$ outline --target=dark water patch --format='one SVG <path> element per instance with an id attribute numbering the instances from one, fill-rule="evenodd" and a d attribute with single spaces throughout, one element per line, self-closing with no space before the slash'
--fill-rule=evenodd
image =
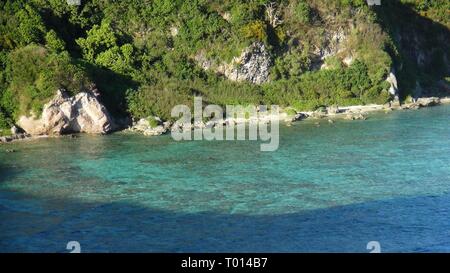
<path id="1" fill-rule="evenodd" d="M 379 241 L 384 252 L 445 252 L 450 251 L 450 208 L 450 195 L 441 196 L 422 196 L 364 203 L 290 214 L 252 216 L 239 214 L 193 213 L 184 213 L 156 210 L 127 203 L 118 202 L 99 204 L 85 204 L 70 200 L 58 200 L 65 205 L 61 207 L 55 206 L 58 202 L 44 203 L 46 214 L 18 211 L 13 208 L 2 208 L 1 215 L 3 219 L 9 219 L 0 224 L 0 248 L 2 252 L 64 252 L 66 242 L 73 240 L 80 241 L 83 252 L 279 252 L 367 252 L 366 246 L 369 241 Z M 22 226 L 24 222 L 35 223 L 28 227 Z"/>

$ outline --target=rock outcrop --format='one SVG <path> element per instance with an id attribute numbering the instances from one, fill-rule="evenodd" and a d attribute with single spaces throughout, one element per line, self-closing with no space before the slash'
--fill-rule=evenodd
<path id="1" fill-rule="evenodd" d="M 0 139 L 0 143 L 5 143 L 17 140 L 21 140 L 26 139 L 31 137 L 31 135 L 23 133 L 19 133 L 9 136 L 1 136 Z"/>
<path id="2" fill-rule="evenodd" d="M 367 118 L 361 113 L 350 113 L 346 115 L 345 119 L 348 120 L 366 120 Z"/>
<path id="3" fill-rule="evenodd" d="M 238 58 L 234 58 L 230 65 L 227 66 L 224 71 L 224 75 L 228 78 L 235 81 L 248 81 L 255 84 L 261 84 L 267 82 L 269 78 L 269 72 L 271 61 L 270 55 L 269 55 L 264 44 L 260 42 L 255 42 L 241 54 Z"/>
<path id="4" fill-rule="evenodd" d="M 326 63 L 326 59 L 330 57 L 338 56 L 339 54 L 339 59 L 348 66 L 352 64 L 354 59 L 353 56 L 348 53 L 346 48 L 346 44 L 348 40 L 348 34 L 343 28 L 333 31 L 326 31 L 324 34 L 324 43 L 321 47 L 316 47 L 313 53 L 312 66 L 312 70 L 325 69 L 329 68 Z"/>
<path id="5" fill-rule="evenodd" d="M 417 99 L 416 104 L 417 104 L 421 107 L 426 107 L 438 105 L 440 104 L 440 98 L 436 97 L 430 97 L 428 98 L 421 98 Z"/>
<path id="6" fill-rule="evenodd" d="M 328 115 L 335 115 L 340 113 L 341 111 L 338 106 L 329 106 L 328 108 L 327 106 L 327 111 Z"/>
<path id="7" fill-rule="evenodd" d="M 22 116 L 17 123 L 27 133 L 33 135 L 59 135 L 69 133 L 105 134 L 109 132 L 113 129 L 113 122 L 107 110 L 91 92 L 81 92 L 71 97 L 63 90 L 58 90 L 56 95 L 51 101 L 44 105 L 43 111 L 40 118 Z"/>
<path id="8" fill-rule="evenodd" d="M 15 126 L 12 126 L 11 129 L 11 134 L 14 135 L 18 134 L 23 133 L 22 130 L 21 130 Z"/>
<path id="9" fill-rule="evenodd" d="M 266 46 L 261 42 L 255 42 L 245 49 L 239 57 L 235 57 L 231 62 L 218 65 L 213 61 L 206 58 L 204 53 L 199 53 L 195 58 L 198 64 L 205 70 L 212 70 L 227 77 L 230 80 L 239 82 L 246 81 L 256 84 L 261 84 L 269 81 L 269 73 L 272 60 Z"/>
<path id="10" fill-rule="evenodd" d="M 388 76 L 386 80 L 390 85 L 389 92 L 392 95 L 396 97 L 398 97 L 399 92 L 398 91 L 398 86 L 397 79 L 393 71 L 391 71 Z"/>
<path id="11" fill-rule="evenodd" d="M 413 99 L 413 101 L 414 102 L 403 105 L 402 105 L 401 109 L 408 110 L 406 109 L 414 110 L 419 109 L 423 107 L 428 107 L 435 106 L 441 104 L 441 99 L 437 97 L 425 97 L 423 98 Z"/>
<path id="12" fill-rule="evenodd" d="M 146 119 L 141 119 L 134 123 L 132 127 L 129 130 L 142 133 L 146 136 L 156 136 L 161 135 L 167 132 L 172 124 L 169 122 L 162 122 L 160 118 L 154 117 L 150 117 Z"/>

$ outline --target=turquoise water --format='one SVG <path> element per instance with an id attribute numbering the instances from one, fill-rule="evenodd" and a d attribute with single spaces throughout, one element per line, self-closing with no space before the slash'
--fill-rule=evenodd
<path id="1" fill-rule="evenodd" d="M 260 143 L 247 141 L 207 141 L 175 142 L 169 136 L 151 137 L 122 133 L 105 136 L 82 136 L 76 139 L 64 138 L 46 139 L 0 145 L 0 252 L 66 252 L 67 241 L 79 241 L 83 252 L 366 252 L 368 241 L 379 241 L 383 252 L 450 252 L 450 106 L 441 106 L 421 110 L 374 114 L 366 121 L 339 121 L 332 125 L 325 121 L 318 126 L 309 121 L 299 122 L 290 127 L 280 127 L 280 148 L 275 152 L 260 152 Z M 4 149 L 17 149 L 16 153 L 6 153 Z"/>

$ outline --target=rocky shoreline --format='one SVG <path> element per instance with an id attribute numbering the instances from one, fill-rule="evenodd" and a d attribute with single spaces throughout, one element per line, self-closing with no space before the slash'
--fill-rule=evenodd
<path id="1" fill-rule="evenodd" d="M 217 121 L 199 122 L 192 124 L 186 124 L 174 123 L 167 121 L 165 122 L 157 117 L 150 117 L 146 119 L 140 119 L 124 130 L 116 130 L 121 131 L 141 133 L 146 136 L 157 136 L 162 135 L 174 130 L 192 130 L 196 128 L 211 128 L 220 123 L 225 126 L 231 124 L 253 123 L 262 122 L 269 123 L 271 119 L 275 118 L 289 126 L 294 122 L 302 120 L 328 120 L 329 123 L 334 123 L 336 119 L 349 120 L 366 120 L 369 114 L 375 112 L 385 112 L 387 113 L 398 110 L 412 110 L 444 104 L 450 104 L 450 97 L 428 97 L 426 98 L 420 98 L 412 102 L 403 104 L 397 103 L 391 103 L 383 105 L 372 104 L 370 105 L 359 105 L 342 107 L 334 106 L 324 107 L 315 111 L 307 112 L 300 112 L 281 110 L 279 116 L 264 115 L 260 115 L 256 117 L 251 116 L 247 118 L 228 118 Z M 55 122 L 59 130 L 56 134 L 53 129 L 47 133 L 41 130 L 38 135 L 31 132 L 21 130 L 14 126 L 11 130 L 11 136 L 0 136 L 0 143 L 37 139 L 50 137 L 67 136 L 74 137 L 74 135 L 63 132 L 61 122 Z M 103 106 L 99 106 L 95 100 L 94 103 L 96 109 L 100 109 L 101 130 L 97 129 L 92 132 L 73 132 L 76 133 L 85 133 L 104 134 L 112 132 L 111 127 L 115 126 L 105 110 Z M 63 121 L 65 117 L 58 108 L 56 116 L 63 116 L 59 118 Z M 41 125 L 40 129 L 46 128 L 43 121 L 36 121 Z M 77 112 L 82 113 L 83 119 L 86 119 L 86 114 L 78 108 Z M 54 100 L 48 104 L 52 107 L 54 112 L 55 105 Z M 95 117 L 90 117 L 89 122 L 94 122 Z M 65 96 L 65 100 L 70 99 Z M 103 128 L 108 128 L 104 132 Z M 80 96 L 89 96 L 84 94 Z"/>
<path id="2" fill-rule="evenodd" d="M 418 99 L 413 102 L 403 104 L 397 103 L 391 103 L 383 105 L 372 104 L 370 105 L 359 105 L 343 107 L 333 106 L 321 108 L 315 111 L 307 112 L 298 112 L 287 114 L 286 109 L 282 110 L 278 116 L 265 115 L 256 117 L 251 116 L 246 119 L 242 118 L 228 118 L 217 121 L 199 122 L 192 124 L 180 124 L 162 121 L 157 117 L 149 117 L 155 121 L 150 122 L 149 118 L 145 119 L 141 119 L 135 122 L 128 128 L 124 131 L 141 133 L 147 136 L 156 136 L 164 134 L 174 130 L 192 130 L 197 128 L 201 129 L 214 127 L 219 123 L 225 126 L 230 124 L 253 123 L 262 122 L 269 123 L 272 118 L 276 118 L 278 121 L 283 122 L 288 126 L 297 121 L 311 119 L 313 120 L 328 119 L 328 122 L 333 123 L 336 119 L 353 120 L 366 120 L 369 113 L 383 111 L 387 113 L 392 111 L 399 110 L 417 109 L 434 106 L 442 104 L 450 104 L 450 97 L 428 97 Z"/>
<path id="3" fill-rule="evenodd" d="M 443 104 L 450 104 L 450 97 L 429 97 L 425 98 L 419 98 L 413 102 L 401 104 L 397 103 L 390 103 L 383 105 L 374 104 L 366 105 L 359 105 L 342 107 L 332 106 L 312 112 L 300 112 L 308 118 L 317 119 L 327 119 L 325 118 L 333 119 L 340 118 L 348 120 L 364 120 L 367 118 L 367 114 L 374 112 L 389 112 L 399 110 L 414 110 L 422 108 L 427 107 L 435 106 Z"/>
<path id="4" fill-rule="evenodd" d="M 106 134 L 111 132 L 119 127 L 113 121 L 106 108 L 102 105 L 98 99 L 99 95 L 93 90 L 79 93 L 71 97 L 64 89 L 60 89 L 52 99 L 44 105 L 42 112 L 38 118 L 33 112 L 28 116 L 22 115 L 17 122 L 17 127 L 13 126 L 7 136 L 0 136 L 0 143 L 29 139 L 43 138 L 53 136 L 69 135 L 73 133 Z"/>

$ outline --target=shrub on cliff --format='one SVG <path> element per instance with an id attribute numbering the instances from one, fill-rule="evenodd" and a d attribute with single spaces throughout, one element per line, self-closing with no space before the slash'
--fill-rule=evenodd
<path id="1" fill-rule="evenodd" d="M 76 40 L 77 44 L 81 47 L 83 53 L 83 57 L 90 62 L 110 69 L 121 74 L 131 74 L 134 70 L 134 55 L 133 53 L 134 49 L 131 44 L 127 43 L 120 45 L 117 33 L 111 26 L 110 22 L 103 20 L 100 26 L 95 24 L 87 33 L 87 38 L 80 38 Z"/>
<path id="2" fill-rule="evenodd" d="M 3 110 L 0 107 L 0 130 L 9 130 L 9 129 L 11 126 L 11 120 L 8 118 L 6 116 Z"/>
<path id="3" fill-rule="evenodd" d="M 86 90 L 90 82 L 82 68 L 72 63 L 72 61 L 66 51 L 60 54 L 49 53 L 43 46 L 31 45 L 15 50 L 9 54 L 7 70 L 6 73 L 9 80 L 9 85 L 3 96 L 3 105 L 14 105 L 13 114 L 16 117 L 21 114 L 27 114 L 31 109 L 36 115 L 40 114 L 43 106 L 55 93 L 58 88 L 63 88 L 72 93 L 75 93 Z"/>
<path id="4" fill-rule="evenodd" d="M 295 11 L 294 11 L 296 18 L 297 16 L 298 21 L 304 24 L 306 24 L 310 22 L 311 20 L 311 9 L 307 2 L 303 0 L 299 0 L 295 7 Z"/>
<path id="5" fill-rule="evenodd" d="M 156 116 L 166 120 L 171 120 L 171 109 L 175 106 L 180 104 L 185 105 L 192 106 L 192 93 L 188 90 L 182 87 L 170 84 L 165 85 L 149 86 L 143 86 L 136 91 L 131 89 L 127 93 L 127 97 L 129 112 L 133 114 L 134 117 L 139 118 L 145 118 L 151 116 Z"/>
<path id="6" fill-rule="evenodd" d="M 263 42 L 267 42 L 268 37 L 267 32 L 267 28 L 266 23 L 260 20 L 259 20 L 248 23 L 242 29 L 242 33 L 246 38 Z"/>

